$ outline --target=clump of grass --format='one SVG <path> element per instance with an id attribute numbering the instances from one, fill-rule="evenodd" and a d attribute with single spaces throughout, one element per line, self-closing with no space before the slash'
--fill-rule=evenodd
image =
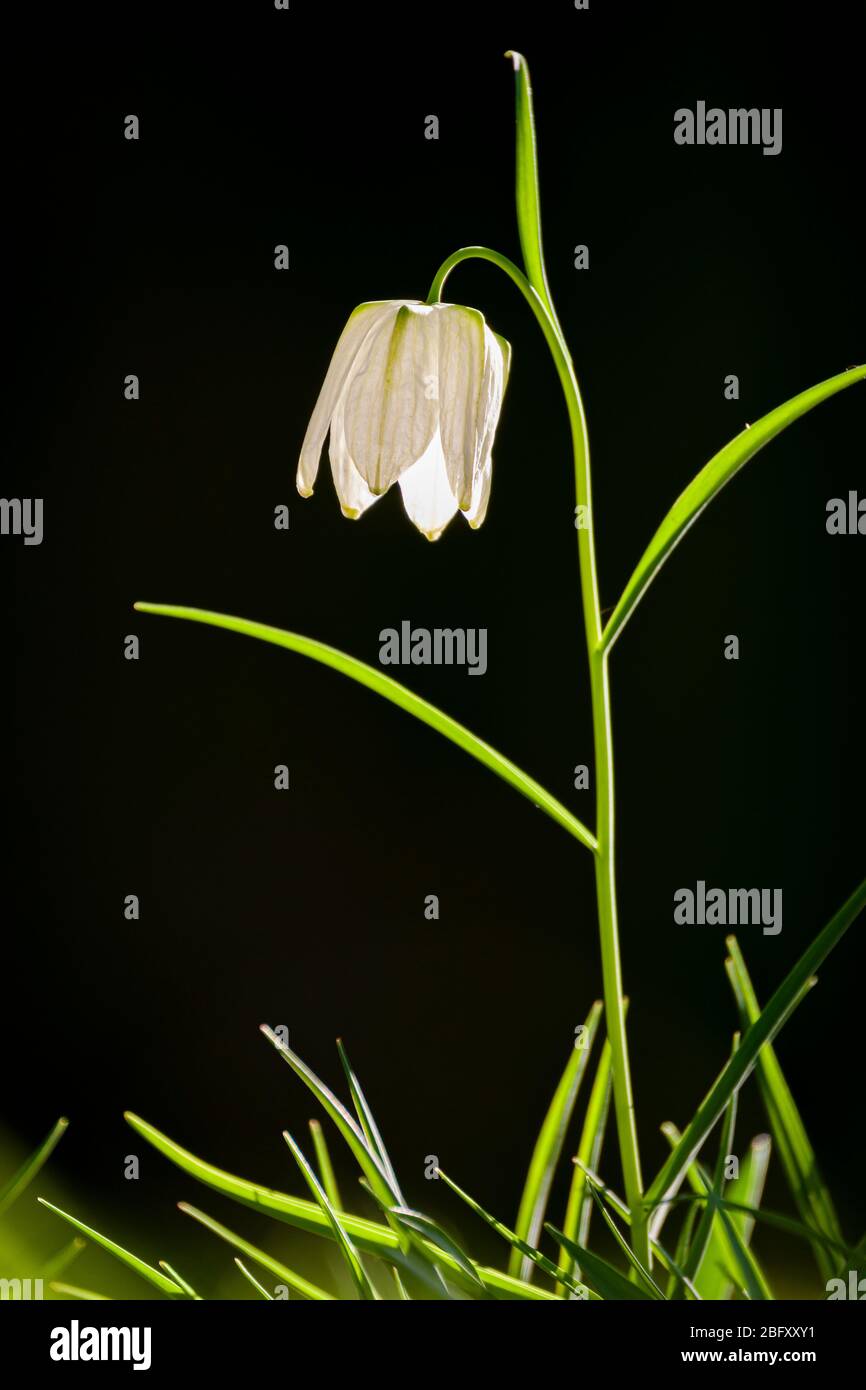
<path id="1" fill-rule="evenodd" d="M 597 1171 L 609 1113 L 610 1047 L 602 1038 L 602 1005 L 592 1005 L 580 1045 L 570 1053 L 532 1151 L 518 1212 L 513 1228 L 489 1212 L 448 1173 L 438 1174 L 455 1199 L 455 1224 L 468 1210 L 502 1240 L 506 1269 L 480 1264 L 443 1224 L 408 1204 L 379 1128 L 342 1044 L 338 1044 L 349 1095 L 346 1104 L 267 1026 L 261 1030 L 277 1054 L 310 1091 L 353 1158 L 377 1219 L 357 1213 L 341 1200 L 325 1128 L 311 1120 L 312 1156 L 288 1133 L 284 1136 L 311 1196 L 299 1198 L 227 1172 L 197 1156 L 141 1118 L 128 1112 L 125 1119 L 136 1133 L 196 1182 L 270 1219 L 333 1244 L 342 1259 L 358 1299 L 656 1300 L 773 1299 L 772 1286 L 755 1245 L 762 1225 L 781 1230 L 811 1249 L 821 1282 L 866 1266 L 866 1243 L 846 1241 L 804 1125 L 771 1043 L 814 983 L 815 972 L 866 904 L 865 881 L 821 932 L 761 1010 L 737 942 L 730 937 L 727 967 L 743 1028 L 717 1078 L 684 1131 L 663 1124 L 672 1152 L 648 1189 L 644 1214 L 652 1260 L 643 1262 L 633 1245 L 634 1213 Z M 181 1201 L 178 1208 L 233 1251 L 239 1294 L 250 1285 L 263 1300 L 296 1297 L 317 1301 L 339 1298 L 341 1292 L 321 1287 L 195 1206 Z M 203 1296 L 164 1259 L 155 1267 L 59 1207 L 40 1199 L 44 1206 L 129 1268 L 165 1298 L 197 1300 Z M 738 1093 L 756 1071 L 770 1134 L 752 1137 L 739 1176 L 726 1179 L 725 1159 L 734 1149 Z M 763 1208 L 762 1195 L 772 1147 L 779 1153 L 796 1215 Z M 549 1219 L 549 1198 L 557 1168 L 574 1160 L 574 1176 L 561 1226 Z M 593 1214 L 620 1254 L 617 1261 L 590 1248 Z M 107 1295 L 55 1282 L 57 1296 L 93 1299 Z M 714 1127 L 720 1129 L 717 1156 L 709 1169 L 700 1156 Z M 16 1179 L 18 1196 L 37 1172 L 45 1145 Z M 575 1128 L 583 1082 L 595 1070 L 581 1124 Z M 661 1239 L 668 1218 L 682 1212 L 677 1239 Z M 577 1157 L 567 1139 L 579 1132 Z"/>

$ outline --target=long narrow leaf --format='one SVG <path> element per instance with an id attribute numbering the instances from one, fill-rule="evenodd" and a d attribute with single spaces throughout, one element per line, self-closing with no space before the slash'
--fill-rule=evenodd
<path id="1" fill-rule="evenodd" d="M 674 1149 L 646 1193 L 647 1206 L 652 1207 L 674 1190 L 724 1109 L 730 1097 L 749 1076 L 764 1045 L 775 1037 L 790 1015 L 815 971 L 839 941 L 866 904 L 866 880 L 864 880 L 815 939 L 777 989 L 757 1020 L 748 1028 L 739 1047 L 719 1076 Z"/>
<path id="2" fill-rule="evenodd" d="M 477 1273 L 474 1265 L 460 1246 L 443 1228 L 420 1212 L 405 1207 L 392 1209 L 392 1213 L 401 1225 L 408 1229 L 413 1235 L 420 1236 L 428 1251 L 430 1246 L 442 1251 L 451 1256 L 482 1295 L 486 1296 L 486 1290 Z"/>
<path id="3" fill-rule="evenodd" d="M 609 1041 L 605 1039 L 584 1120 L 562 1230 L 569 1239 L 580 1245 L 588 1245 L 588 1239 L 593 1203 L 588 1191 L 586 1168 L 597 1170 L 599 1166 L 612 1093 L 611 1049 Z M 562 1262 L 567 1271 L 571 1273 L 571 1257 L 564 1251 Z M 567 1291 L 563 1289 L 563 1295 L 567 1297 Z"/>
<path id="4" fill-rule="evenodd" d="M 338 1210 L 342 1210 L 342 1203 L 326 1139 L 321 1124 L 318 1120 L 310 1119 L 309 1125 L 320 1173 L 322 1184 L 333 1206 Z"/>
<path id="5" fill-rule="evenodd" d="M 198 1158 L 144 1120 L 127 1111 L 124 1118 L 138 1134 L 183 1170 L 205 1185 L 253 1209 L 263 1211 L 301 1230 L 333 1238 L 327 1217 L 317 1203 L 295 1197 L 230 1174 Z M 400 1244 L 395 1235 L 381 1224 L 343 1214 L 344 1223 L 361 1249 L 389 1259 Z"/>
<path id="6" fill-rule="evenodd" d="M 679 1172 L 663 1197 L 648 1196 L 646 1202 L 650 1209 L 649 1223 L 651 1236 L 658 1236 L 668 1216 L 680 1187 L 685 1179 L 687 1166 L 679 1168 Z M 783 1024 L 799 1006 L 817 983 L 816 976 L 809 976 L 795 997 L 793 1004 L 788 1007 L 782 1020 Z"/>
<path id="7" fill-rule="evenodd" d="M 279 1281 L 311 1301 L 335 1301 L 329 1293 L 304 1278 L 266 1252 L 255 1246 L 190 1204 L 181 1201 L 177 1208 L 195 1220 L 230 1245 L 276 1276 Z"/>
<path id="8" fill-rule="evenodd" d="M 769 1122 L 794 1201 L 805 1223 L 816 1228 L 835 1240 L 841 1240 L 841 1230 L 832 1199 L 821 1173 L 803 1122 L 772 1045 L 767 1044 L 758 1058 L 757 1077 Z M 754 1024 L 760 1016 L 761 1009 L 740 949 L 734 937 L 728 937 L 727 944 L 730 952 L 728 974 L 744 1024 Z M 837 1263 L 824 1245 L 814 1243 L 813 1250 L 822 1278 L 826 1281 L 835 1274 Z"/>
<path id="9" fill-rule="evenodd" d="M 532 1156 L 519 1207 L 515 1228 L 516 1234 L 533 1247 L 537 1246 L 543 1226 L 549 1195 L 567 1131 L 597 1031 L 602 1009 L 601 1001 L 595 1001 L 588 1015 L 581 1038 L 581 1046 L 573 1046 L 541 1127 Z M 532 1262 L 514 1247 L 509 1260 L 509 1272 L 530 1281 Z"/>
<path id="10" fill-rule="evenodd" d="M 685 1271 L 690 1280 L 694 1280 L 703 1260 L 716 1224 L 716 1207 L 713 1201 L 706 1202 L 686 1260 Z M 732 1153 L 736 1123 L 737 1097 L 735 1092 L 731 1097 L 724 1113 L 719 1148 L 712 1186 L 713 1197 L 722 1198 L 724 1191 L 724 1176 L 726 1157 Z M 739 1035 L 735 1035 L 733 1052 L 739 1044 Z"/>
<path id="11" fill-rule="evenodd" d="M 652 1296 L 627 1278 L 618 1270 L 603 1259 L 581 1246 L 571 1241 L 551 1223 L 546 1223 L 545 1228 L 551 1235 L 569 1254 L 596 1290 L 602 1299 L 624 1301 L 651 1301 Z"/>
<path id="12" fill-rule="evenodd" d="M 318 1204 L 277 1191 L 231 1174 L 197 1157 L 144 1120 L 127 1111 L 124 1118 L 137 1133 L 179 1168 L 204 1185 L 231 1198 L 244 1206 L 270 1215 L 296 1228 L 332 1240 L 333 1233 L 326 1216 Z M 342 1212 L 342 1223 L 360 1250 L 402 1267 L 405 1261 L 398 1236 L 388 1226 Z M 553 1294 L 514 1278 L 503 1271 L 476 1265 L 476 1271 L 486 1287 L 501 1296 L 518 1300 L 547 1301 L 555 1298 Z M 455 1264 L 452 1277 L 459 1275 L 460 1271 Z"/>
<path id="13" fill-rule="evenodd" d="M 43 1198 L 38 1197 L 39 1203 L 77 1229 L 86 1237 L 100 1245 L 118 1260 L 143 1278 L 162 1293 L 172 1297 L 183 1297 L 183 1292 L 175 1282 L 115 1242 L 54 1205 Z"/>
<path id="14" fill-rule="evenodd" d="M 592 1196 L 604 1221 L 619 1247 L 636 1273 L 640 1282 L 650 1297 L 657 1301 L 665 1301 L 665 1295 L 648 1270 L 638 1258 L 620 1231 L 594 1186 L 591 1187 Z"/>
<path id="15" fill-rule="evenodd" d="M 335 1210 L 307 1160 L 289 1132 L 284 1130 L 283 1136 L 293 1155 L 303 1176 L 315 1198 L 326 1214 L 334 1234 L 337 1245 L 348 1267 L 354 1283 L 361 1298 L 365 1300 L 376 1301 L 378 1296 L 364 1269 L 358 1252 Z"/>
<path id="16" fill-rule="evenodd" d="M 252 1273 L 244 1264 L 239 1257 L 234 1257 L 234 1263 L 244 1278 L 257 1293 L 261 1298 L 267 1301 L 275 1301 L 273 1296 L 266 1288 Z"/>
<path id="17" fill-rule="evenodd" d="M 34 1152 L 30 1154 L 21 1167 L 0 1190 L 0 1217 L 4 1214 L 26 1189 L 42 1168 L 59 1142 L 68 1127 L 69 1120 L 61 1116 L 43 1142 Z"/>
<path id="18" fill-rule="evenodd" d="M 757 1206 L 726 1197 L 717 1201 L 720 1208 L 733 1213 L 744 1215 L 750 1219 L 750 1223 L 766 1224 L 810 1244 L 822 1244 L 829 1250 L 837 1252 L 841 1261 L 849 1265 L 857 1258 L 857 1248 L 852 1249 L 843 1242 L 837 1242 L 787 1214 L 761 1206 Z M 704 1193 L 691 1192 L 672 1199 L 672 1204 L 703 1204 L 707 1199 Z M 769 1145 L 769 1136 L 758 1136 L 759 1140 L 763 1139 Z M 864 1253 L 861 1248 L 860 1257 Z"/>
<path id="19" fill-rule="evenodd" d="M 396 1195 L 392 1190 L 381 1161 L 368 1145 L 365 1137 L 356 1122 L 342 1104 L 310 1068 L 265 1024 L 260 1030 L 282 1058 L 304 1082 L 320 1102 L 342 1135 L 374 1191 L 387 1205 L 397 1201 Z"/>
<path id="20" fill-rule="evenodd" d="M 509 51 L 505 56 L 512 59 L 515 73 L 516 129 L 516 171 L 515 188 L 518 229 L 522 255 L 527 278 L 542 300 L 551 315 L 555 317 L 545 269 L 542 244 L 533 102 L 529 71 L 525 58 L 519 52 Z"/>
<path id="21" fill-rule="evenodd" d="M 47 1282 L 56 1281 L 63 1274 L 85 1249 L 87 1243 L 81 1236 L 76 1236 L 65 1246 L 47 1261 L 41 1268 L 40 1275 Z"/>
<path id="22" fill-rule="evenodd" d="M 495 1218 L 483 1208 L 440 1169 L 439 1176 L 467 1205 L 477 1215 L 508 1243 L 530 1259 L 544 1272 L 567 1287 L 582 1298 L 592 1298 L 592 1293 L 585 1285 L 574 1279 L 541 1252 L 530 1246 L 513 1231 Z"/>
<path id="23" fill-rule="evenodd" d="M 685 1274 L 680 1257 L 682 1246 L 675 1257 L 657 1240 L 651 1237 L 650 1244 L 653 1255 L 658 1259 L 661 1266 L 673 1276 L 672 1287 L 682 1284 L 694 1300 L 700 1300 L 701 1296 L 694 1284 Z M 586 1173 L 587 1183 L 592 1185 L 594 1198 L 600 1196 L 615 1214 L 631 1226 L 632 1222 L 630 1210 L 625 1202 L 601 1180 L 597 1173 L 587 1168 Z M 582 1248 L 584 1242 L 572 1242 Z"/>
<path id="24" fill-rule="evenodd" d="M 750 1245 L 755 1219 L 750 1213 L 732 1211 L 738 1202 L 754 1208 L 760 1206 L 772 1147 L 768 1136 L 760 1135 L 752 1140 L 737 1177 L 726 1188 L 721 1203 L 723 1209 L 731 1213 L 732 1224 L 745 1245 Z M 721 1222 L 715 1222 L 710 1241 L 694 1280 L 705 1299 L 712 1301 L 728 1301 L 732 1290 L 724 1273 L 724 1266 L 731 1262 L 732 1251 L 730 1241 Z"/>
<path id="25" fill-rule="evenodd" d="M 836 393 L 866 378 L 866 366 L 856 366 L 799 394 L 747 427 L 712 458 L 696 476 L 672 506 L 656 532 L 629 580 L 604 630 L 601 647 L 610 649 L 661 567 L 701 512 L 735 474 L 777 435 L 793 422 Z"/>
<path id="26" fill-rule="evenodd" d="M 441 1241 L 433 1245 L 420 1235 L 415 1227 L 407 1223 L 400 1214 L 403 1209 L 386 1206 L 373 1191 L 365 1178 L 361 1177 L 358 1182 L 370 1199 L 383 1213 L 394 1231 L 403 1238 L 403 1272 L 432 1293 L 436 1299 L 453 1300 L 454 1295 L 445 1278 L 445 1272 L 453 1281 L 455 1262 L 453 1258 L 443 1262 L 438 1256 L 445 1247 Z M 480 1280 L 473 1265 L 470 1272 L 463 1269 L 462 1256 L 456 1262 L 459 1271 L 456 1282 L 461 1283 L 461 1275 L 465 1276 L 462 1282 L 473 1290 L 478 1288 Z"/>
<path id="27" fill-rule="evenodd" d="M 597 849 L 597 838 L 560 802 L 535 780 L 484 741 L 446 714 L 382 672 L 328 645 L 292 632 L 228 615 L 182 606 L 138 602 L 134 606 L 138 611 L 187 620 L 239 633 L 298 653 L 340 672 L 392 702 L 442 734 L 490 769 L 532 802 L 592 851 Z"/>
<path id="28" fill-rule="evenodd" d="M 736 1282 L 751 1300 L 771 1300 L 773 1296 L 766 1278 L 752 1250 L 742 1237 L 739 1225 L 734 1223 L 729 1213 L 725 1210 L 724 1201 L 714 1187 L 713 1180 L 703 1166 L 696 1159 L 689 1167 L 687 1176 L 694 1192 L 706 1200 L 707 1207 L 717 1218 L 731 1253 L 730 1267 L 726 1262 L 725 1269 L 731 1267 L 738 1270 Z M 662 1131 L 672 1144 L 676 1144 L 680 1137 L 674 1125 L 662 1125 Z"/>
<path id="29" fill-rule="evenodd" d="M 89 1301 L 112 1301 L 110 1297 L 97 1292 L 58 1281 L 52 1281 L 49 1286 L 53 1291 L 62 1297 L 74 1300 Z"/>
<path id="30" fill-rule="evenodd" d="M 160 1260 L 159 1265 L 165 1272 L 182 1290 L 187 1297 L 193 1301 L 203 1301 L 201 1297 L 189 1283 L 166 1260 Z"/>
<path id="31" fill-rule="evenodd" d="M 674 1260 L 679 1268 L 684 1272 L 684 1268 L 693 1239 L 700 1214 L 697 1204 L 693 1204 L 688 1207 L 680 1232 L 674 1256 Z M 667 1286 L 667 1297 L 672 1299 L 677 1287 L 685 1284 L 685 1279 L 678 1280 L 675 1273 L 671 1269 Z"/>
<path id="32" fill-rule="evenodd" d="M 344 1069 L 357 1116 L 369 1148 L 378 1156 L 391 1190 L 396 1198 L 399 1205 L 406 1206 L 396 1175 L 377 1125 L 360 1083 L 352 1067 L 342 1040 L 338 1038 L 337 1043 L 338 1053 Z"/>

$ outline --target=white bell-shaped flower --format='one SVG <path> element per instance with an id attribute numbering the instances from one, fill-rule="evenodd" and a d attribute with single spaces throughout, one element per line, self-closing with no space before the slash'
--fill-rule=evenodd
<path id="1" fill-rule="evenodd" d="M 484 521 L 490 492 L 493 441 L 507 381 L 511 351 L 509 344 L 492 331 L 478 310 L 450 304 L 428 305 L 413 301 L 386 301 L 363 304 L 354 311 L 337 344 L 302 446 L 297 475 L 297 488 L 304 497 L 312 494 L 325 435 L 330 431 L 329 453 L 336 490 L 345 516 L 356 519 L 398 481 L 408 517 L 431 540 L 436 540 L 459 509 L 476 529 Z"/>

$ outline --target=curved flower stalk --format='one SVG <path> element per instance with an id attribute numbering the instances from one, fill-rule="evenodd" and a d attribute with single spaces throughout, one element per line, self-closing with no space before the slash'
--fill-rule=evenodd
<path id="1" fill-rule="evenodd" d="M 297 472 L 297 488 L 304 498 L 312 494 L 325 435 L 330 432 L 329 453 L 335 487 L 345 516 L 356 520 L 397 481 L 409 519 L 430 541 L 437 540 L 459 509 L 474 529 L 485 519 L 490 493 L 493 443 L 510 365 L 511 345 L 490 329 L 479 311 L 459 305 L 406 301 L 364 303 L 354 311 L 339 340 L 304 439 Z"/>

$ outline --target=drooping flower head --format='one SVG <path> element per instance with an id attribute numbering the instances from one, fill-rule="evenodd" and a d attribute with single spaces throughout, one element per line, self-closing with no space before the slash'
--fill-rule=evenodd
<path id="1" fill-rule="evenodd" d="M 509 370 L 511 346 L 488 327 L 480 311 L 452 304 L 429 305 L 413 301 L 383 301 L 362 304 L 353 312 L 337 344 L 303 442 L 297 474 L 297 487 L 302 496 L 311 496 L 326 433 L 330 430 L 329 454 L 335 486 L 345 516 L 356 519 L 395 483 L 399 484 L 407 516 L 428 539 L 436 540 L 459 509 L 474 529 L 482 524 L 489 500 L 493 442 Z"/>

